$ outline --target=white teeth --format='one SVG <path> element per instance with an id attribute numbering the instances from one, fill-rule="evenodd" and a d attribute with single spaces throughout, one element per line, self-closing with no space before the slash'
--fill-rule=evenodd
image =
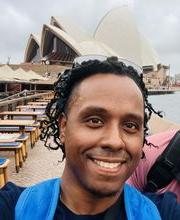
<path id="1" fill-rule="evenodd" d="M 95 159 L 94 162 L 101 167 L 108 168 L 112 168 L 110 169 L 118 167 L 120 164 L 121 163 L 113 163 L 101 161 Z"/>

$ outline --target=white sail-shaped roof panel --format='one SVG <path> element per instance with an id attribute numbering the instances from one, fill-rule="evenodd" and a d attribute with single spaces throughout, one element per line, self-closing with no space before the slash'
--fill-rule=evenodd
<path id="1" fill-rule="evenodd" d="M 111 48 L 121 57 L 132 61 L 138 64 L 138 65 L 142 65 L 141 56 L 141 52 L 140 47 L 141 49 L 141 44 L 138 30 L 135 21 L 135 19 L 132 13 L 128 7 L 122 6 L 124 7 L 117 8 L 112 10 L 105 15 L 100 22 L 94 34 L 95 39 L 102 42 L 107 45 Z"/>
<path id="2" fill-rule="evenodd" d="M 39 35 L 30 34 L 27 44 L 25 51 L 24 60 L 25 62 L 29 62 L 31 58 L 31 55 L 34 48 L 35 50 L 35 46 L 36 44 L 36 48 L 40 48 L 41 36 Z"/>
<path id="3" fill-rule="evenodd" d="M 73 51 L 79 55 L 80 55 L 79 51 L 80 49 L 78 43 L 70 36 L 65 32 L 58 28 L 54 26 L 46 24 L 43 25 L 43 26 L 41 42 L 42 47 L 41 48 L 42 56 L 45 56 L 46 55 L 45 52 L 44 52 L 47 45 L 46 39 L 47 41 L 48 39 L 46 37 L 47 32 L 51 32 L 52 33 L 57 37 L 62 40 L 65 44 L 69 46 Z"/>
<path id="4" fill-rule="evenodd" d="M 66 17 L 59 17 L 51 16 L 51 25 L 45 24 L 42 29 L 41 40 L 33 35 L 30 36 L 26 49 L 25 56 L 25 61 L 30 63 L 31 59 L 29 59 L 32 50 L 38 52 L 37 55 L 41 54 L 40 55 L 39 62 L 46 59 L 52 61 L 57 61 L 58 59 L 62 61 L 72 61 L 75 56 L 82 55 L 87 55 L 94 54 L 110 56 L 117 56 L 121 58 L 127 59 L 132 61 L 140 66 L 146 66 L 153 65 L 155 68 L 159 62 L 158 56 L 147 40 L 147 39 L 142 36 L 138 29 L 131 9 L 126 6 L 121 6 L 123 7 L 113 9 L 104 16 L 99 23 L 93 36 L 91 36 L 84 31 L 78 24 L 76 24 Z M 41 50 L 42 51 L 36 51 L 38 44 Z M 32 62 L 35 60 L 37 59 L 33 59 Z"/>
<path id="5" fill-rule="evenodd" d="M 67 17 L 60 16 L 62 17 L 56 16 L 52 16 L 51 19 L 51 25 L 58 27 L 68 34 L 70 36 L 77 42 L 81 42 L 83 41 L 90 40 L 90 35 L 85 32 L 85 30 L 78 25 L 76 24 L 71 20 Z"/>
<path id="6" fill-rule="evenodd" d="M 80 46 L 80 51 L 82 55 L 87 55 L 94 54 L 108 56 L 118 56 L 118 54 L 112 50 L 112 49 L 100 42 L 93 40 L 89 41 L 84 41 L 79 44 Z"/>
<path id="7" fill-rule="evenodd" d="M 41 41 L 42 49 L 42 55 L 45 56 L 45 48 L 47 44 L 46 32 L 50 32 L 49 31 L 54 34 L 54 35 L 60 39 L 66 44 L 74 51 L 79 55 L 96 54 L 110 56 L 117 56 L 117 53 L 115 52 L 110 48 L 106 45 L 105 45 L 101 42 L 95 41 L 97 40 L 92 39 L 88 41 L 77 42 L 68 34 L 62 30 L 54 26 L 50 25 L 44 25 L 42 35 L 42 43 Z"/>
<path id="8" fill-rule="evenodd" d="M 155 71 L 157 67 L 157 64 L 161 63 L 157 53 L 154 48 L 153 48 L 148 40 L 141 34 L 141 49 L 142 61 L 142 65 L 145 66 L 154 66 Z"/>

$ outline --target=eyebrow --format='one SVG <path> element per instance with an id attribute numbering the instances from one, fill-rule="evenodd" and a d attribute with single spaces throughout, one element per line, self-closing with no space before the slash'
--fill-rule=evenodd
<path id="1" fill-rule="evenodd" d="M 81 115 L 85 115 L 89 113 L 98 114 L 104 115 L 106 116 L 110 115 L 108 111 L 105 109 L 101 107 L 93 106 L 88 106 L 88 107 L 84 109 L 81 111 Z M 142 124 L 143 122 L 143 117 L 140 115 L 136 113 L 128 113 L 123 117 L 133 119 L 137 121 Z"/>
<path id="2" fill-rule="evenodd" d="M 144 119 L 143 121 L 144 118 L 138 114 L 136 113 L 129 113 L 124 117 L 132 119 L 140 123 L 141 124 L 143 124 Z"/>
<path id="3" fill-rule="evenodd" d="M 97 114 L 108 115 L 109 114 L 108 111 L 101 107 L 93 106 L 89 106 L 85 108 L 81 111 L 82 116 L 83 115 L 89 113 L 93 113 Z"/>

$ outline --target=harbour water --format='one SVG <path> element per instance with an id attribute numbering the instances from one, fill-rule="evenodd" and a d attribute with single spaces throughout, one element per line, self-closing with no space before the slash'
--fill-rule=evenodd
<path id="1" fill-rule="evenodd" d="M 173 122 L 180 124 L 180 91 L 178 91 L 173 94 L 157 95 L 150 95 L 148 100 L 153 106 L 156 110 L 160 110 L 164 112 L 164 118 Z"/>

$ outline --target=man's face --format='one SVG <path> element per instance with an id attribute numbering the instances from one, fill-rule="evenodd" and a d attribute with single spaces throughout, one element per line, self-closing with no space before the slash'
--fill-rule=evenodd
<path id="1" fill-rule="evenodd" d="M 140 90 L 133 80 L 125 76 L 119 76 L 112 74 L 102 74 L 100 73 L 83 80 L 73 92 L 69 106 L 67 116 L 63 116 L 60 120 L 61 140 L 65 145 L 66 158 L 65 173 L 71 184 L 75 184 L 78 190 L 82 190 L 100 197 L 112 196 L 121 191 L 124 183 L 132 173 L 136 167 L 141 157 L 144 133 L 144 101 Z"/>

